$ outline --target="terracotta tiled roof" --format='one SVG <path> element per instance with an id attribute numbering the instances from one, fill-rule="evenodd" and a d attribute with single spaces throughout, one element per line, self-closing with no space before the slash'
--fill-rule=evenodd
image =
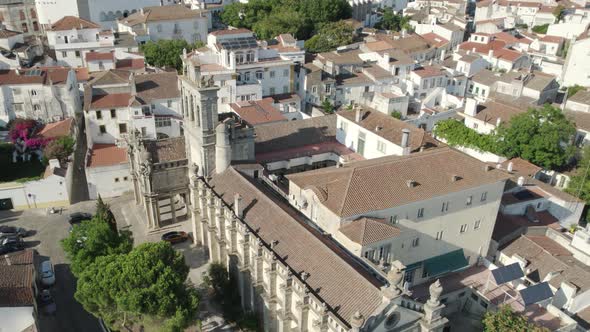
<path id="1" fill-rule="evenodd" d="M 145 67 L 145 61 L 142 57 L 137 59 L 117 59 L 116 62 L 116 68 L 120 70 L 131 70 L 144 69 Z"/>
<path id="2" fill-rule="evenodd" d="M 399 228 L 392 225 L 381 219 L 366 217 L 364 217 L 353 221 L 341 227 L 339 231 L 352 241 L 363 246 L 368 245 L 395 237 L 401 234 L 401 230 Z"/>
<path id="3" fill-rule="evenodd" d="M 92 78 L 88 83 L 94 86 L 109 85 L 124 84 L 128 84 L 130 83 L 129 79 L 131 74 L 131 72 L 123 70 L 110 70 L 106 71 L 94 73 Z"/>
<path id="4" fill-rule="evenodd" d="M 431 32 L 432 33 L 427 33 L 420 36 L 426 40 L 432 45 L 436 47 L 441 47 L 449 43 L 449 41 L 441 36 L 435 33 Z"/>
<path id="5" fill-rule="evenodd" d="M 475 118 L 490 124 L 496 125 L 499 118 L 502 123 L 508 122 L 512 117 L 524 113 L 528 110 L 527 109 L 514 106 L 507 103 L 502 103 L 495 101 L 490 100 L 476 107 L 478 112 Z"/>
<path id="6" fill-rule="evenodd" d="M 276 241 L 272 249 L 283 262 L 289 266 L 296 275 L 306 271 L 309 275 L 305 281 L 313 292 L 323 300 L 331 310 L 338 314 L 342 320 L 349 322 L 353 314 L 358 311 L 365 317 L 370 317 L 381 304 L 383 298 L 378 288 L 382 285 L 373 278 L 362 273 L 359 267 L 336 247 L 323 239 L 321 234 L 305 225 L 303 221 L 295 219 L 296 213 L 291 207 L 286 204 L 282 205 L 261 187 L 247 179 L 231 166 L 220 174 L 214 175 L 210 183 L 215 192 L 229 205 L 233 205 L 233 197 L 237 192 L 242 198 L 242 204 L 247 207 L 243 220 L 255 234 L 268 244 Z"/>
<path id="7" fill-rule="evenodd" d="M 158 73 L 153 73 L 139 74 L 135 76 L 136 91 L 138 97 L 148 104 L 155 100 L 172 99 L 180 98 L 180 92 L 178 88 L 178 75 L 174 72 L 162 72 Z"/>
<path id="8" fill-rule="evenodd" d="M 509 164 L 512 163 L 512 173 L 513 173 L 519 176 L 533 177 L 542 170 L 542 168 L 527 161 L 523 159 L 516 157 L 501 163 L 501 169 L 507 170 Z"/>
<path id="9" fill-rule="evenodd" d="M 91 154 L 88 160 L 87 167 L 101 167 L 119 165 L 128 163 L 127 150 L 126 148 L 120 148 L 113 144 L 94 144 L 91 150 Z"/>
<path id="10" fill-rule="evenodd" d="M 2 38 L 2 39 L 11 37 L 22 34 L 22 32 L 15 31 L 6 29 L 0 29 L 0 38 Z"/>
<path id="11" fill-rule="evenodd" d="M 444 76 L 446 71 L 442 68 L 438 66 L 426 66 L 424 67 L 416 69 L 412 72 L 419 76 L 423 78 L 438 76 Z"/>
<path id="12" fill-rule="evenodd" d="M 91 104 L 86 109 L 88 110 L 103 109 L 124 107 L 129 106 L 134 100 L 133 96 L 129 93 L 120 93 L 116 94 L 96 95 L 92 96 Z"/>
<path id="13" fill-rule="evenodd" d="M 365 109 L 360 112 L 362 112 L 361 121 L 357 123 L 355 120 L 357 110 L 341 111 L 336 114 L 342 117 L 377 135 L 401 147 L 402 133 L 404 129 L 410 130 L 409 144 L 412 151 L 418 149 L 424 144 L 426 134 L 424 130 L 378 111 Z"/>
<path id="14" fill-rule="evenodd" d="M 445 147 L 412 154 L 407 156 L 391 156 L 346 164 L 341 167 L 332 167 L 288 175 L 287 178 L 294 184 L 303 189 L 315 187 L 327 192 L 327 198 L 322 204 L 340 217 L 347 217 L 390 208 L 428 199 L 438 196 L 507 180 L 509 176 L 501 171 L 493 169 L 487 171 L 485 164 L 458 151 Z M 408 185 L 408 181 L 413 181 L 413 186 Z M 458 177 L 453 181 L 454 176 Z"/>
<path id="15" fill-rule="evenodd" d="M 146 146 L 151 155 L 152 161 L 155 163 L 159 163 L 175 161 L 186 159 L 185 139 L 182 135 L 181 137 L 171 138 L 160 140 L 147 142 Z"/>
<path id="16" fill-rule="evenodd" d="M 494 51 L 494 52 L 493 56 L 496 58 L 513 62 L 520 58 L 524 56 L 524 54 L 514 50 L 504 48 Z"/>
<path id="17" fill-rule="evenodd" d="M 192 19 L 202 17 L 206 17 L 205 13 L 208 11 L 193 10 L 183 5 L 167 5 L 163 6 L 158 6 L 146 7 L 141 11 L 136 12 L 121 20 L 120 23 L 130 26 L 151 22 L 174 20 L 181 20 Z"/>
<path id="18" fill-rule="evenodd" d="M 69 118 L 62 121 L 51 123 L 45 124 L 41 130 L 36 135 L 46 138 L 55 138 L 63 136 L 69 136 L 71 132 L 73 123 L 73 118 Z"/>
<path id="19" fill-rule="evenodd" d="M 51 31 L 59 31 L 75 29 L 100 29 L 101 27 L 100 25 L 95 23 L 78 17 L 72 16 L 64 16 L 63 18 L 54 23 L 51 27 Z"/>
<path id="20" fill-rule="evenodd" d="M 217 30 L 210 33 L 211 35 L 218 36 L 229 35 L 233 34 L 252 33 L 252 31 L 245 28 L 239 28 L 237 29 L 233 29 Z"/>
<path id="21" fill-rule="evenodd" d="M 109 52 L 87 52 L 85 56 L 87 61 L 92 61 L 107 60 L 114 61 L 115 57 L 113 51 Z"/>
<path id="22" fill-rule="evenodd" d="M 544 35 L 540 40 L 543 42 L 550 43 L 560 43 L 564 41 L 564 38 L 559 36 Z"/>
<path id="23" fill-rule="evenodd" d="M 471 51 L 475 48 L 475 52 L 485 55 L 487 55 L 490 50 L 498 50 L 504 48 L 507 44 L 503 41 L 498 40 L 494 40 L 489 43 L 484 44 L 482 43 L 468 41 L 463 43 L 459 44 L 459 50 Z"/>
<path id="24" fill-rule="evenodd" d="M 300 146 L 320 143 L 325 142 L 332 142 L 336 140 L 336 115 L 330 115 L 326 116 L 309 118 L 309 119 L 267 124 L 258 126 L 255 129 L 256 136 L 255 141 L 256 146 L 255 149 L 256 153 L 266 153 L 274 151 L 295 148 Z"/>
<path id="25" fill-rule="evenodd" d="M 34 306 L 34 291 L 32 286 L 34 282 L 34 252 L 30 249 L 26 250 L 1 256 L 0 258 L 0 307 L 11 307 Z"/>
<path id="26" fill-rule="evenodd" d="M 272 104 L 272 100 L 265 99 L 263 100 L 239 102 L 230 104 L 232 111 L 239 115 L 241 119 L 242 119 L 251 125 L 257 125 L 267 123 L 283 121 L 287 120 L 280 111 L 275 108 Z"/>

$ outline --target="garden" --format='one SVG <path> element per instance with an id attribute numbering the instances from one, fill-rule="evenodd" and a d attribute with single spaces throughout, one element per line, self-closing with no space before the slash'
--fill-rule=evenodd
<path id="1" fill-rule="evenodd" d="M 69 155 L 73 152 L 74 146 L 74 140 L 67 136 L 46 138 L 48 137 L 41 137 L 38 133 L 42 126 L 39 122 L 32 120 L 17 119 L 10 122 L 9 127 L 9 135 L 10 143 L 0 143 L 0 179 L 0 183 L 5 182 L 17 182 L 21 183 L 41 179 L 49 159 L 57 158 L 61 162 L 66 162 Z"/>

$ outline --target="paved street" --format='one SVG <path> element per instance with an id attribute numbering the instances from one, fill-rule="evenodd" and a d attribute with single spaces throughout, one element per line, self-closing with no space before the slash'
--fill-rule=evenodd
<path id="1" fill-rule="evenodd" d="M 39 321 L 41 332 L 52 332 L 57 331 L 72 332 L 82 331 L 97 332 L 101 331 L 98 320 L 84 310 L 80 304 L 74 299 L 74 295 L 76 287 L 75 279 L 71 273 L 63 251 L 60 246 L 59 241 L 68 235 L 68 227 L 67 216 L 71 213 L 78 211 L 94 211 L 94 202 L 84 202 L 75 205 L 64 211 L 62 215 L 49 215 L 45 209 L 37 209 L 18 212 L 0 211 L 0 225 L 12 225 L 36 231 L 34 235 L 25 239 L 28 247 L 36 249 L 40 256 L 40 260 L 51 259 L 54 265 L 56 277 L 56 282 L 51 291 L 56 303 L 57 311 L 55 316 L 49 316 L 41 315 Z"/>
<path id="2" fill-rule="evenodd" d="M 83 116 L 77 114 L 76 121 L 78 125 L 78 131 L 76 139 L 76 150 L 74 151 L 72 163 L 73 168 L 72 185 L 70 195 L 70 199 L 72 203 L 82 202 L 88 200 L 89 196 L 87 182 L 85 171 L 85 165 L 87 149 L 87 142 L 85 132 Z"/>

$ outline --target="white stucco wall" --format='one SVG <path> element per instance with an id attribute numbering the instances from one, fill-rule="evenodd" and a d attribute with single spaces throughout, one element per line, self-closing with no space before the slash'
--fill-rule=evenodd
<path id="1" fill-rule="evenodd" d="M 90 199 L 97 199 L 99 194 L 103 198 L 108 197 L 115 197 L 133 189 L 130 171 L 130 163 L 117 165 L 100 167 L 86 167 L 86 173 Z"/>

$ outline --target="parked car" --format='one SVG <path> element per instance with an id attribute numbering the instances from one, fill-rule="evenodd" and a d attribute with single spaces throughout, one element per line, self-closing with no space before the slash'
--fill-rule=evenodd
<path id="1" fill-rule="evenodd" d="M 173 232 L 168 232 L 163 234 L 161 237 L 162 240 L 168 242 L 172 244 L 180 243 L 186 241 L 189 237 L 189 236 L 186 232 L 182 231 L 171 231 Z"/>
<path id="2" fill-rule="evenodd" d="M 28 233 L 26 229 L 19 227 L 12 226 L 8 226 L 4 225 L 6 226 L 0 226 L 0 238 L 5 237 L 11 235 L 18 235 L 22 237 L 26 237 Z"/>
<path id="3" fill-rule="evenodd" d="M 54 269 L 52 264 L 50 260 L 46 260 L 41 263 L 41 267 L 40 271 L 41 279 L 42 284 L 46 286 L 50 286 L 54 284 L 55 282 L 55 278 Z"/>
<path id="4" fill-rule="evenodd" d="M 50 291 L 47 289 L 43 289 L 40 295 L 40 305 L 42 308 L 44 313 L 47 314 L 54 314 L 56 311 L 56 304 L 52 296 Z"/>
<path id="5" fill-rule="evenodd" d="M 21 250 L 24 248 L 24 242 L 23 242 L 21 237 L 17 235 L 10 235 L 0 239 L 0 254 L 5 254 Z"/>
<path id="6" fill-rule="evenodd" d="M 92 214 L 83 212 L 75 212 L 77 213 L 70 214 L 68 222 L 72 225 L 80 223 L 84 220 L 88 220 L 92 219 Z"/>

